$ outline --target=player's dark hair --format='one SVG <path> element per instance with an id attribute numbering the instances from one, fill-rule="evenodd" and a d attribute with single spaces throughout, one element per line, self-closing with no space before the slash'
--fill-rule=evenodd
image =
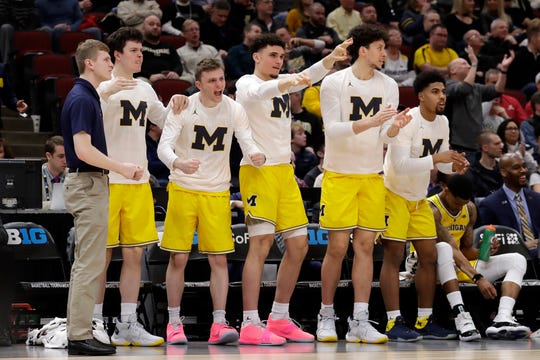
<path id="1" fill-rule="evenodd" d="M 469 177 L 464 175 L 456 174 L 446 175 L 447 179 L 444 181 L 447 185 L 448 189 L 454 196 L 464 200 L 468 200 L 472 198 L 473 194 L 473 184 Z"/>
<path id="2" fill-rule="evenodd" d="M 363 24 L 355 27 L 351 30 L 348 37 L 353 39 L 353 43 L 348 47 L 348 52 L 352 59 L 352 63 L 355 62 L 358 57 L 358 52 L 361 47 L 369 47 L 370 44 L 376 41 L 382 40 L 386 43 L 388 40 L 388 34 L 386 30 L 382 28 L 371 25 Z"/>
<path id="3" fill-rule="evenodd" d="M 420 72 L 416 77 L 413 84 L 413 88 L 416 95 L 417 95 L 421 92 L 431 84 L 438 82 L 445 84 L 445 78 L 437 72 L 433 71 L 426 71 L 424 72 Z"/>
<path id="4" fill-rule="evenodd" d="M 263 33 L 255 39 L 253 43 L 250 48 L 252 54 L 257 52 L 269 46 L 279 46 L 285 49 L 285 44 L 279 37 L 279 36 L 273 33 Z"/>
<path id="5" fill-rule="evenodd" d="M 143 37 L 142 33 L 138 29 L 131 27 L 122 27 L 117 30 L 108 36 L 106 42 L 110 49 L 111 57 L 114 62 L 114 51 L 119 51 L 117 52 L 122 53 L 127 41 L 131 41 L 139 43 L 143 43 Z"/>

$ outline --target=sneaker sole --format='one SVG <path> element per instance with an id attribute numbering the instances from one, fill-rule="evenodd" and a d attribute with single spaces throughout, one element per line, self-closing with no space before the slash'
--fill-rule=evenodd
<path id="1" fill-rule="evenodd" d="M 492 333 L 488 333 L 486 330 L 486 335 L 490 338 L 495 340 L 502 339 L 512 340 L 528 338 L 530 334 L 527 331 L 523 330 L 515 331 L 502 330 Z"/>
<path id="2" fill-rule="evenodd" d="M 409 339 L 401 338 L 394 338 L 388 337 L 389 341 L 394 342 L 416 342 L 422 340 L 423 338 L 421 335 L 420 337 L 414 338 L 407 338 Z"/>
<path id="3" fill-rule="evenodd" d="M 244 345 L 263 346 L 281 346 L 285 344 L 287 342 L 285 341 L 281 343 L 266 343 L 254 342 L 250 342 L 239 340 L 239 345 Z"/>
<path id="4" fill-rule="evenodd" d="M 226 344 L 235 342 L 239 339 L 239 335 L 236 333 L 231 331 L 230 333 L 224 334 L 224 336 L 216 341 L 208 341 L 208 344 L 215 345 Z"/>
<path id="5" fill-rule="evenodd" d="M 186 340 L 178 340 L 176 341 L 167 341 L 167 344 L 170 345 L 185 345 L 189 342 Z"/>
<path id="6" fill-rule="evenodd" d="M 127 340 L 122 342 L 111 339 L 111 344 L 117 346 L 129 346 L 132 344 L 128 341 Z"/>
<path id="7" fill-rule="evenodd" d="M 154 347 L 162 345 L 164 342 L 164 340 L 162 339 L 160 340 L 158 340 L 152 343 L 148 343 L 144 344 L 139 342 L 133 342 L 132 344 L 133 346 L 144 347 Z"/>
<path id="8" fill-rule="evenodd" d="M 336 342 L 338 341 L 337 334 L 336 336 L 332 336 L 320 337 L 317 336 L 317 341 L 320 342 Z"/>
<path id="9" fill-rule="evenodd" d="M 476 333 L 476 334 L 468 336 L 461 336 L 460 334 L 459 339 L 460 341 L 465 342 L 477 341 L 481 339 L 481 335 L 478 333 Z"/>
<path id="10" fill-rule="evenodd" d="M 421 337 L 425 340 L 448 340 L 457 339 L 459 335 L 455 334 L 450 334 L 448 335 L 443 337 L 434 335 L 424 335 Z"/>
<path id="11" fill-rule="evenodd" d="M 346 341 L 350 343 L 357 343 L 376 344 L 383 344 L 388 342 L 389 341 L 388 337 L 384 337 L 374 340 L 370 341 L 366 339 L 360 339 L 356 337 L 352 336 L 349 336 L 347 333 L 346 337 Z"/>

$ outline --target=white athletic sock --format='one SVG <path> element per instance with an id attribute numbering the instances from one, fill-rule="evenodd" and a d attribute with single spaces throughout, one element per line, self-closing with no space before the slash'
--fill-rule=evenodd
<path id="1" fill-rule="evenodd" d="M 170 323 L 174 326 L 181 324 L 180 311 L 180 307 L 168 307 L 167 310 L 168 310 L 169 318 L 169 323 Z"/>
<path id="2" fill-rule="evenodd" d="M 427 317 L 431 316 L 433 311 L 433 309 L 431 308 L 418 308 L 418 318 Z"/>
<path id="3" fill-rule="evenodd" d="M 321 315 L 330 316 L 334 316 L 335 313 L 334 308 L 334 304 L 326 305 L 321 303 L 321 307 L 320 312 Z"/>
<path id="4" fill-rule="evenodd" d="M 354 302 L 353 317 L 356 318 L 357 318 L 356 314 L 361 313 L 368 311 L 368 308 L 369 304 L 364 302 Z"/>
<path id="5" fill-rule="evenodd" d="M 395 310 L 393 311 L 387 311 L 387 315 L 388 321 L 389 321 L 401 316 L 400 310 Z"/>
<path id="6" fill-rule="evenodd" d="M 213 322 L 216 323 L 221 324 L 225 324 L 226 322 L 225 314 L 226 314 L 225 310 L 217 310 L 213 311 Z"/>
<path id="7" fill-rule="evenodd" d="M 515 300 L 511 297 L 507 296 L 502 296 L 500 299 L 498 310 L 497 317 L 501 316 L 510 317 L 512 316 L 513 310 L 515 304 Z"/>
<path id="8" fill-rule="evenodd" d="M 272 310 L 270 316 L 275 320 L 283 319 L 288 317 L 289 303 L 279 303 L 275 301 L 273 303 Z"/>
<path id="9" fill-rule="evenodd" d="M 455 306 L 464 304 L 463 301 L 460 291 L 453 291 L 455 292 L 448 293 L 446 296 L 450 305 L 451 308 L 453 309 Z"/>
<path id="10" fill-rule="evenodd" d="M 137 303 L 121 303 L 121 322 L 133 322 L 137 320 L 136 311 L 137 307 Z"/>
<path id="11" fill-rule="evenodd" d="M 243 311 L 243 323 L 248 323 L 257 324 L 261 322 L 259 315 L 258 310 L 250 310 L 246 311 Z"/>

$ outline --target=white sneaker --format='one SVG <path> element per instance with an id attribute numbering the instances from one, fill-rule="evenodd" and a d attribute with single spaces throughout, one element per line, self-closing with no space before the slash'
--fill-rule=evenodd
<path id="1" fill-rule="evenodd" d="M 335 322 L 337 318 L 335 314 L 331 315 L 323 315 L 319 312 L 318 317 L 316 336 L 318 342 L 337 342 L 338 339 L 335 326 Z"/>
<path id="2" fill-rule="evenodd" d="M 121 322 L 118 318 L 116 321 L 116 327 L 111 339 L 111 344 L 118 346 L 127 346 L 131 345 L 136 346 L 158 346 L 164 343 L 164 339 L 161 337 L 155 336 L 147 332 L 142 325 L 136 321 L 134 322 Z"/>
<path id="3" fill-rule="evenodd" d="M 460 312 L 454 320 L 456 328 L 458 332 L 459 338 L 460 340 L 465 342 L 478 340 L 482 337 L 479 332 L 476 328 L 471 316 L 469 312 Z"/>
<path id="4" fill-rule="evenodd" d="M 530 335 L 530 338 L 533 339 L 539 339 L 540 337 L 540 329 L 537 330 Z"/>
<path id="5" fill-rule="evenodd" d="M 92 321 L 92 333 L 94 338 L 99 341 L 105 344 L 110 344 L 110 340 L 106 327 L 104 323 L 101 319 L 94 318 Z"/>
<path id="6" fill-rule="evenodd" d="M 497 315 L 494 320 L 493 324 L 486 329 L 486 335 L 491 338 L 496 339 L 517 339 L 528 338 L 531 332 L 529 327 L 519 324 L 512 316 L 505 316 Z"/>
<path id="7" fill-rule="evenodd" d="M 379 344 L 388 342 L 388 339 L 387 335 L 381 333 L 374 328 L 371 324 L 369 319 L 369 315 L 368 311 L 364 311 L 356 314 L 352 319 L 351 316 L 348 320 L 349 326 L 349 330 L 346 335 L 346 341 L 349 342 Z"/>

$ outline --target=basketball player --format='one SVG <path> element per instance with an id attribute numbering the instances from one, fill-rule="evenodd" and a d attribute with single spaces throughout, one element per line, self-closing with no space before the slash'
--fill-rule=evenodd
<path id="1" fill-rule="evenodd" d="M 180 316 L 180 306 L 184 285 L 184 272 L 193 241 L 194 231 L 198 232 L 199 252 L 207 254 L 210 267 L 210 291 L 213 302 L 213 321 L 208 342 L 212 344 L 227 344 L 238 340 L 238 332 L 226 324 L 225 309 L 229 283 L 226 254 L 234 251 L 231 228 L 230 196 L 229 192 L 230 178 L 229 156 L 233 133 L 238 140 L 247 163 L 258 169 L 265 163 L 265 156 L 253 142 L 246 113 L 241 105 L 223 94 L 226 85 L 223 64 L 215 59 L 204 59 L 197 65 L 195 86 L 201 91 L 189 97 L 189 106 L 179 115 L 169 115 L 158 148 L 158 157 L 172 170 L 168 187 L 169 199 L 161 248 L 170 252 L 170 259 L 166 274 L 166 283 L 169 317 L 167 328 L 167 343 L 172 344 L 187 344 Z"/>
<path id="2" fill-rule="evenodd" d="M 109 155 L 114 159 L 136 163 L 143 167 L 144 175 L 139 181 L 127 180 L 112 171 L 110 175 L 110 187 L 109 226 L 107 248 L 107 264 L 110 263 L 113 248 L 121 246 L 123 259 L 120 277 L 121 311 L 120 317 L 116 322 L 116 329 L 111 338 L 113 344 L 120 346 L 158 346 L 164 342 L 163 338 L 149 334 L 137 320 L 136 310 L 141 276 L 141 257 L 144 246 L 157 242 L 157 231 L 155 226 L 153 200 L 149 182 L 149 173 L 147 168 L 146 145 L 145 137 L 146 123 L 149 119 L 158 126 L 162 127 L 169 109 L 164 107 L 151 86 L 142 80 L 135 80 L 132 74 L 140 72 L 143 59 L 142 52 L 142 35 L 139 30 L 129 27 L 122 27 L 108 37 L 108 43 L 114 57 L 113 79 L 100 85 L 98 89 L 102 102 L 106 138 Z M 95 318 L 101 318 L 105 288 L 106 270 L 103 275 L 101 292 L 94 310 Z M 178 111 L 184 104 L 186 97 L 175 95 L 171 102 L 178 105 Z M 127 86 L 123 91 L 115 91 L 120 86 Z"/>
<path id="3" fill-rule="evenodd" d="M 496 255 L 498 247 L 498 241 L 492 242 L 492 255 L 487 262 L 477 260 L 478 256 L 478 249 L 473 247 L 473 228 L 476 221 L 477 213 L 476 208 L 470 200 L 473 193 L 473 185 L 468 177 L 456 174 L 451 176 L 439 174 L 441 182 L 442 192 L 429 198 L 437 230 L 437 264 L 438 276 L 455 316 L 455 323 L 461 341 L 479 340 L 480 336 L 469 313 L 464 310 L 463 300 L 457 282 L 474 282 L 485 299 L 496 299 L 497 291 L 491 282 L 503 277 L 498 312 L 491 326 L 486 329 L 486 335 L 495 339 L 511 339 L 528 338 L 531 329 L 516 322 L 512 315 L 513 309 L 521 287 L 523 277 L 526 271 L 526 260 L 521 254 L 511 253 Z"/>
<path id="4" fill-rule="evenodd" d="M 255 40 L 251 48 L 255 65 L 254 74 L 241 77 L 237 83 L 237 100 L 243 105 L 247 112 L 255 143 L 267 157 L 265 167 L 257 168 L 249 164 L 246 157 L 241 163 L 240 176 L 240 187 L 246 215 L 246 222 L 250 238 L 248 254 L 244 266 L 242 280 L 242 287 L 244 311 L 239 343 L 257 345 L 282 345 L 286 340 L 300 342 L 314 342 L 314 336 L 303 331 L 289 318 L 289 302 L 296 283 L 303 260 L 307 251 L 307 219 L 299 189 L 294 177 L 293 167 L 290 163 L 291 119 L 289 93 L 298 91 L 323 78 L 336 62 L 348 58 L 346 49 L 353 40 L 347 40 L 338 46 L 325 58 L 299 74 L 289 75 L 279 75 L 285 56 L 285 45 L 276 34 L 263 34 Z M 279 268 L 275 298 L 266 328 L 261 321 L 257 310 L 260 285 L 264 263 L 274 239 L 274 233 L 282 233 L 286 244 L 286 250 Z"/>
<path id="5" fill-rule="evenodd" d="M 383 343 L 388 341 L 387 336 L 378 332 L 369 322 L 368 304 L 370 295 L 373 270 L 372 253 L 376 234 L 385 229 L 384 216 L 385 188 L 381 174 L 383 167 L 383 144 L 389 142 L 410 120 L 407 110 L 397 115 L 398 89 L 396 82 L 379 71 L 385 59 L 385 43 L 388 37 L 385 30 L 363 24 L 351 30 L 353 44 L 347 49 L 354 60 L 353 66 L 326 77 L 321 84 L 321 106 L 326 132 L 326 148 L 321 199 L 320 228 L 328 229 L 329 240 L 321 271 L 322 287 L 322 303 L 318 318 L 317 341 L 338 341 L 335 326 L 334 296 L 341 272 L 342 261 L 347 251 L 351 232 L 353 237 L 354 260 L 352 274 L 352 282 L 354 290 L 354 314 L 349 320 L 349 330 L 345 339 L 350 342 Z M 387 121 L 392 125 L 381 129 Z"/>
<path id="6" fill-rule="evenodd" d="M 433 321 L 432 312 L 435 288 L 435 270 L 437 258 L 435 243 L 437 235 L 432 213 L 429 205 L 425 197 L 430 179 L 430 172 L 435 167 L 446 173 L 457 171 L 464 172 L 469 165 L 464 155 L 449 149 L 449 135 L 448 120 L 443 114 L 446 99 L 444 78 L 436 72 L 422 72 L 416 78 L 413 86 L 419 100 L 419 106 L 408 111 L 412 118 L 410 124 L 399 133 L 396 142 L 389 144 L 384 167 L 385 172 L 387 229 L 382 234 L 384 255 L 380 278 L 381 290 L 386 307 L 388 320 L 386 330 L 389 339 L 393 341 L 416 341 L 423 337 L 427 339 L 449 339 L 457 337 L 455 333 L 439 326 Z M 412 241 L 418 254 L 419 264 L 415 277 L 415 281 L 418 297 L 418 314 L 415 329 L 410 329 L 402 318 L 399 308 L 399 268 L 403 258 L 406 241 Z"/>

